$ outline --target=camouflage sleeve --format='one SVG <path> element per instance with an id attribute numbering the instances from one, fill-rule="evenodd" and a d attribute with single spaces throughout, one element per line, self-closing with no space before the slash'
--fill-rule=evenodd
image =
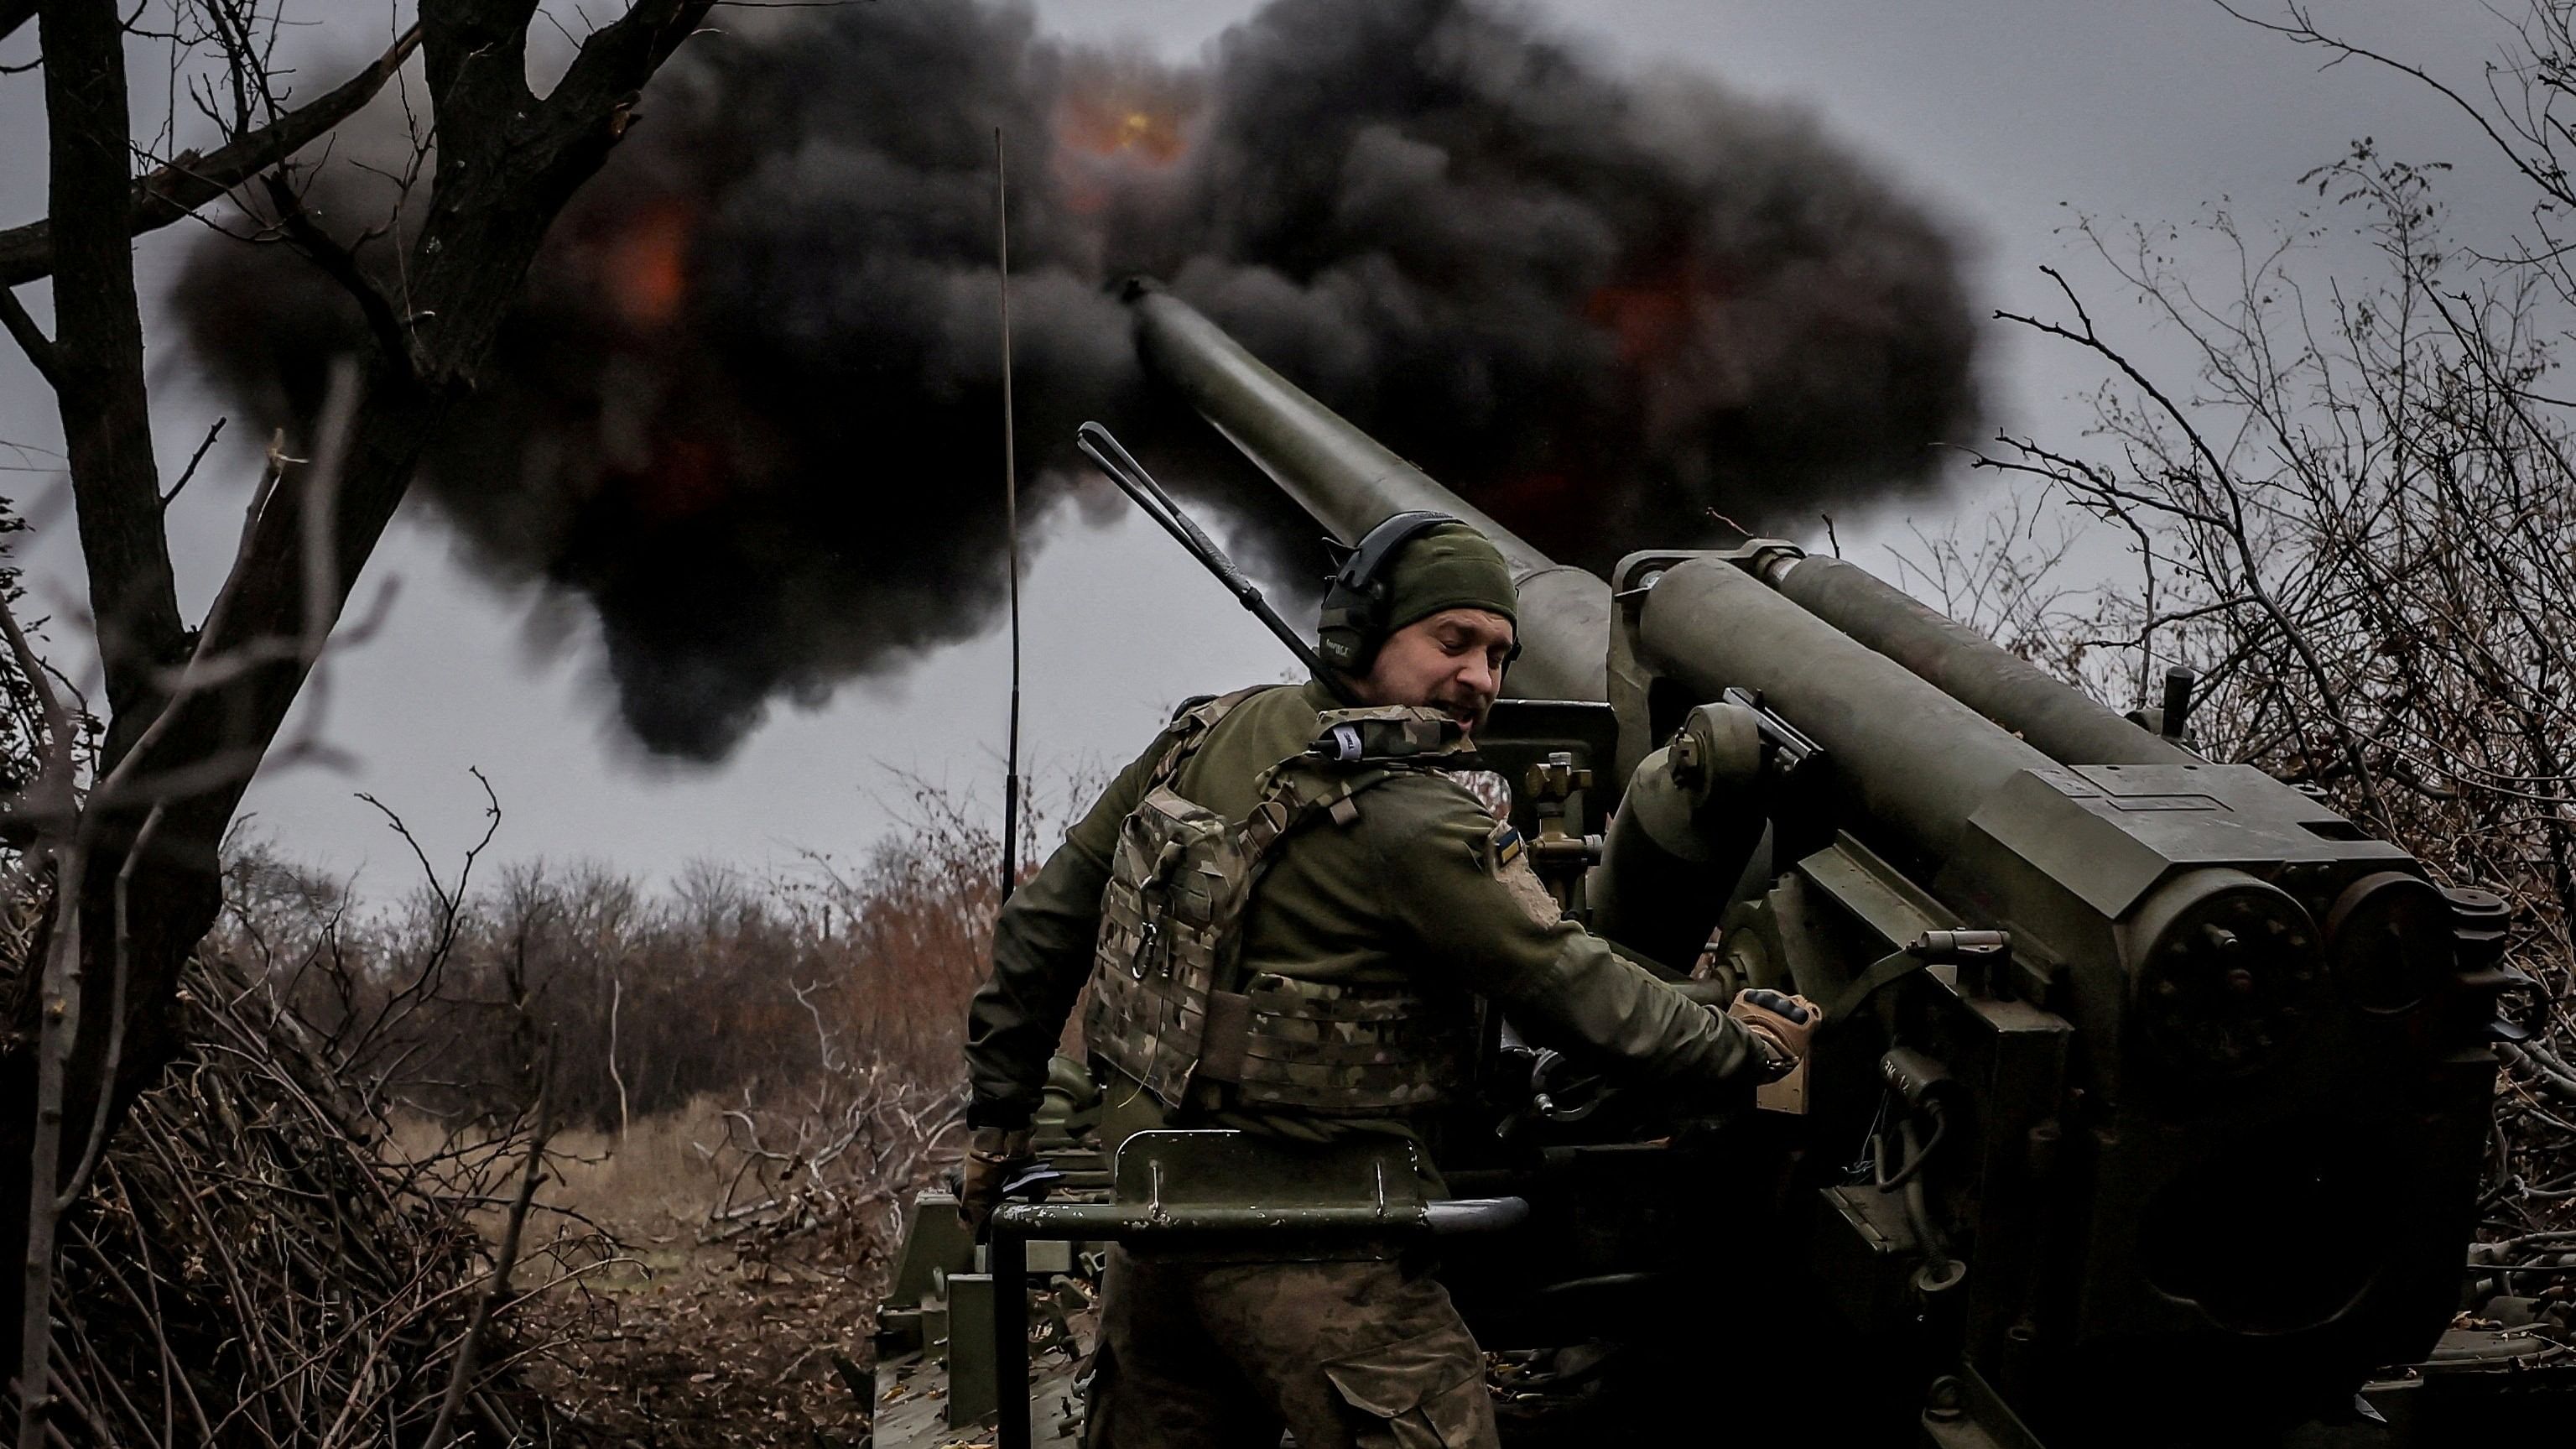
<path id="1" fill-rule="evenodd" d="M 1658 1081 L 1715 1082 L 1759 1068 L 1761 1052 L 1741 1025 L 1692 1001 L 1573 922 L 1564 921 L 1509 827 L 1501 826 L 1462 790 L 1442 780 L 1420 778 L 1388 782 L 1362 798 L 1361 820 L 1378 864 L 1384 906 L 1413 940 L 1426 964 L 1455 983 L 1501 1001 L 1523 1033 L 1537 1043 Z"/>
<path id="2" fill-rule="evenodd" d="M 1158 736 L 1154 744 L 1118 775 L 1035 876 L 1019 887 L 1000 911 L 995 928 L 992 971 L 970 1002 L 965 1053 L 971 1093 L 967 1117 L 971 1126 L 1025 1127 L 1042 1097 L 1048 1067 L 1091 966 L 1103 896 L 1121 823 L 1140 801 L 1168 736 Z"/>

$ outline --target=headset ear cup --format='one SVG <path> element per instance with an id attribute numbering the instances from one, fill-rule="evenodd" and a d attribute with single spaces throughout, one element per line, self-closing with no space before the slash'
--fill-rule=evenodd
<path id="1" fill-rule="evenodd" d="M 1348 676 L 1365 675 L 1384 636 L 1390 596 L 1384 574 L 1406 542 L 1430 529 L 1457 521 L 1446 514 L 1417 510 L 1393 514 L 1371 529 L 1356 546 L 1346 548 L 1327 539 L 1327 548 L 1337 554 L 1337 565 L 1326 591 L 1318 634 L 1318 654 L 1329 666 Z"/>
<path id="2" fill-rule="evenodd" d="M 1360 656 L 1365 642 L 1359 631 L 1343 627 L 1325 627 L 1318 632 L 1318 654 L 1330 667 L 1347 674 L 1363 673 L 1366 665 Z"/>

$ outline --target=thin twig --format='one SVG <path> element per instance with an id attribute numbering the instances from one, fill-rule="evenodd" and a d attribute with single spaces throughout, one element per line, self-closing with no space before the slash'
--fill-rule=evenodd
<path id="1" fill-rule="evenodd" d="M 543 1175 L 543 1158 L 547 1135 L 547 1090 L 541 1081 L 535 1112 L 537 1128 L 529 1146 L 517 1195 L 512 1204 L 495 1258 L 488 1290 L 477 1303 L 463 1340 L 458 1348 L 439 1410 L 423 1443 L 425 1449 L 444 1449 L 457 1413 L 474 1378 L 475 1363 L 485 1329 L 507 1295 L 529 1209 Z"/>
<path id="2" fill-rule="evenodd" d="M 159 499 L 164 509 L 177 498 L 194 476 L 200 463 L 220 436 L 228 422 L 228 418 L 219 416 L 189 459 L 178 479 Z"/>

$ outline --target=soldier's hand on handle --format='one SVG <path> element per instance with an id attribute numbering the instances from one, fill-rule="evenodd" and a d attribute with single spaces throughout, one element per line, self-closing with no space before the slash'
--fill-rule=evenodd
<path id="1" fill-rule="evenodd" d="M 961 1168 L 957 1209 L 961 1220 L 979 1239 L 1003 1195 L 1004 1187 L 1031 1162 L 1031 1130 L 983 1127 L 973 1129 Z"/>
<path id="2" fill-rule="evenodd" d="M 1772 1066 L 1772 1075 L 1784 1075 L 1807 1056 L 1813 1034 L 1824 1018 L 1822 1009 L 1800 996 L 1758 987 L 1739 992 L 1725 1014 L 1742 1024 L 1760 1042 Z"/>

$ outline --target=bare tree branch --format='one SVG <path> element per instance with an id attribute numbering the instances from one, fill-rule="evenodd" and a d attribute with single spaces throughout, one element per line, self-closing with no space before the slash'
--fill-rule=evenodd
<path id="1" fill-rule="evenodd" d="M 2347 58 L 2364 60 L 2417 81 L 2446 100 L 2478 127 L 2524 177 L 2564 204 L 2576 204 L 2576 193 L 2570 193 L 2566 171 L 2553 165 L 2537 161 L 2510 142 L 2484 110 L 2457 89 L 2433 76 L 2427 69 L 2323 32 L 2315 23 L 2311 8 L 2298 0 L 2285 0 L 2286 22 L 2264 20 L 2240 10 L 2228 0 L 2215 0 L 2219 7 L 2241 21 L 2303 45 L 2322 48 L 2334 54 L 2329 66 Z"/>
<path id="2" fill-rule="evenodd" d="M 2312 680 L 2349 770 L 2374 822 L 2384 829 L 2392 822 L 2366 764 L 2339 690 L 2334 687 L 2314 644 L 2264 582 L 2259 558 L 2245 520 L 2243 494 L 2228 466 L 2194 424 L 2191 416 L 2124 355 L 2101 338 L 2075 291 L 2058 269 L 2042 266 L 2041 271 L 2055 283 L 2076 314 L 2080 331 L 2001 311 L 1996 315 L 2078 344 L 2108 362 L 2134 385 L 2180 433 L 2211 479 L 2226 511 L 2215 523 L 2233 543 L 2241 573 L 2239 584 L 2280 627 Z M 2146 495 L 2129 499 L 2153 507 L 2167 506 Z"/>
<path id="3" fill-rule="evenodd" d="M 180 220 L 321 138 L 370 102 L 420 44 L 421 30 L 416 24 L 403 32 L 382 56 L 340 86 L 262 126 L 238 135 L 209 153 L 184 152 L 131 184 L 129 234 L 138 236 Z M 0 287 L 18 285 L 50 275 L 55 269 L 53 227 L 48 220 L 0 230 Z"/>
<path id="4" fill-rule="evenodd" d="M 161 497 L 160 501 L 164 508 L 174 501 L 193 478 L 199 465 L 220 436 L 228 422 L 228 418 L 219 417 L 191 456 L 178 480 Z"/>
<path id="5" fill-rule="evenodd" d="M 56 348 L 8 287 L 0 284 L 0 322 L 47 384 L 58 389 L 61 385 Z"/>
<path id="6" fill-rule="evenodd" d="M 272 172 L 263 177 L 264 189 L 278 215 L 278 224 L 294 247 L 342 288 L 356 304 L 384 359 L 408 368 L 412 354 L 412 340 L 393 303 L 360 266 L 354 249 L 331 238 L 315 220 L 302 197 L 283 176 Z"/>

